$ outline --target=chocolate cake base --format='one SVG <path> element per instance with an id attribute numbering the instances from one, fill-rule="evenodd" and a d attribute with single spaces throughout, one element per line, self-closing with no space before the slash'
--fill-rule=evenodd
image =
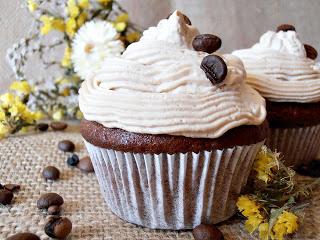
<path id="1" fill-rule="evenodd" d="M 250 125 L 238 127 L 230 130 L 220 137 L 216 139 L 200 138 L 192 138 L 180 136 L 142 134 L 129 132 L 121 129 L 107 128 L 100 124 L 94 121 L 82 120 L 80 127 L 81 133 L 85 140 L 93 145 L 107 149 L 112 149 L 117 151 L 139 153 L 150 153 L 154 154 L 165 153 L 177 153 L 196 152 L 230 148 L 236 146 L 241 146 L 253 144 L 263 141 L 266 138 L 268 130 L 268 124 L 266 121 L 262 124 L 258 126 Z"/>
<path id="2" fill-rule="evenodd" d="M 320 124 L 320 102 L 312 103 L 305 103 L 283 102 L 275 102 L 267 101 L 267 119 L 269 123 L 271 128 L 296 128 L 300 127 L 311 126 Z"/>

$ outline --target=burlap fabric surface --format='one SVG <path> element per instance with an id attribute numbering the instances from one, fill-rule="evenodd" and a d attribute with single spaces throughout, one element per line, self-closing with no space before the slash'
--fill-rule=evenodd
<path id="1" fill-rule="evenodd" d="M 14 200 L 11 206 L 0 206 L 0 240 L 4 239 L 13 234 L 24 231 L 29 231 L 35 233 L 43 239 L 50 239 L 44 233 L 43 228 L 47 215 L 36 208 L 36 202 L 40 195 L 47 192 L 55 192 L 63 196 L 65 201 L 62 215 L 67 217 L 73 222 L 73 230 L 68 239 L 125 239 L 140 240 L 144 239 L 157 240 L 161 239 L 166 240 L 177 239 L 182 240 L 193 239 L 191 232 L 187 231 L 183 232 L 151 230 L 136 226 L 123 221 L 111 213 L 100 193 L 99 186 L 95 174 L 85 174 L 74 168 L 68 167 L 66 163 L 67 154 L 58 150 L 57 145 L 60 140 L 68 139 L 76 143 L 76 151 L 81 157 L 87 154 L 80 135 L 75 127 L 67 132 L 51 132 L 11 137 L 0 142 L 0 183 L 16 183 L 21 185 L 21 190 L 15 194 Z M 311 205 L 305 211 L 304 223 L 299 232 L 293 239 L 320 239 L 320 190 L 315 190 Z M 218 226 L 223 232 L 226 240 L 233 239 L 257 239 L 246 233 L 240 220 L 232 220 Z M 41 176 L 42 169 L 50 164 L 59 168 L 61 172 L 61 179 L 55 182 L 46 182 Z"/>

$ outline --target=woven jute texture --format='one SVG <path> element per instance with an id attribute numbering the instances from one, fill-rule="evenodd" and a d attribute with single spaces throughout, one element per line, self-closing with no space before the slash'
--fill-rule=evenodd
<path id="1" fill-rule="evenodd" d="M 4 239 L 13 234 L 25 231 L 33 232 L 43 239 L 48 239 L 43 230 L 47 215 L 36 208 L 36 202 L 41 194 L 49 192 L 55 192 L 61 195 L 65 201 L 62 215 L 67 217 L 73 222 L 73 230 L 68 239 L 111 239 L 122 240 L 126 239 L 135 240 L 149 239 L 154 240 L 168 240 L 177 239 L 182 240 L 193 239 L 191 232 L 187 231 L 169 231 L 151 230 L 126 223 L 113 214 L 107 207 L 101 194 L 95 174 L 85 174 L 75 168 L 68 167 L 66 163 L 67 154 L 58 150 L 57 145 L 60 140 L 68 139 L 76 143 L 76 151 L 81 157 L 87 155 L 82 139 L 76 128 L 74 127 L 65 132 L 51 132 L 11 137 L 0 142 L 0 183 L 16 183 L 21 185 L 21 190 L 15 194 L 14 200 L 10 206 L 0 206 L 0 240 Z M 320 239 L 320 191 L 316 189 L 311 203 L 305 211 L 304 223 L 299 232 L 293 239 Z M 218 226 L 224 234 L 226 240 L 241 239 L 257 239 L 245 232 L 243 228 L 243 222 L 234 218 Z M 61 173 L 60 180 L 53 182 L 46 182 L 41 176 L 42 169 L 49 165 L 53 165 L 60 169 Z"/>

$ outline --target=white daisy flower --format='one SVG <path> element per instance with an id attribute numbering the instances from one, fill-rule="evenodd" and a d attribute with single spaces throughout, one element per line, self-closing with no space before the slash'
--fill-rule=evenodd
<path id="1" fill-rule="evenodd" d="M 101 65 L 105 58 L 112 56 L 120 56 L 124 50 L 124 46 L 122 41 L 118 40 L 118 34 L 116 30 L 111 23 L 103 21 L 90 21 L 85 24 L 80 28 L 75 37 L 73 41 L 73 50 L 71 58 L 73 63 L 75 72 L 83 79 L 85 79 L 91 73 L 98 69 Z"/>

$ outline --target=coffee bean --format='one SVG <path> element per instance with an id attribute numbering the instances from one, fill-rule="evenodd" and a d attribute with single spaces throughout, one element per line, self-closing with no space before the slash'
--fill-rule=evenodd
<path id="1" fill-rule="evenodd" d="M 5 205 L 6 205 L 10 204 L 13 198 L 13 194 L 12 192 L 5 189 L 1 189 L 0 192 L 0 204 Z"/>
<path id="2" fill-rule="evenodd" d="M 192 25 L 192 22 L 191 21 L 186 15 L 182 14 L 182 16 L 186 24 L 191 25 Z M 170 17 L 173 13 L 170 13 L 167 17 L 166 19 L 169 19 Z"/>
<path id="3" fill-rule="evenodd" d="M 32 233 L 24 232 L 26 233 L 20 233 L 13 235 L 6 239 L 7 240 L 40 240 L 40 238 L 36 235 Z"/>
<path id="4" fill-rule="evenodd" d="M 310 45 L 306 44 L 304 44 L 304 49 L 305 47 L 307 57 L 313 60 L 315 60 L 317 58 L 318 54 L 316 49 Z"/>
<path id="5" fill-rule="evenodd" d="M 47 180 L 57 180 L 59 178 L 60 174 L 60 172 L 56 167 L 52 166 L 48 166 L 46 167 L 45 167 L 42 173 L 42 176 Z"/>
<path id="6" fill-rule="evenodd" d="M 43 132 L 48 130 L 49 126 L 47 123 L 39 123 L 38 125 L 37 123 L 37 128 L 39 131 L 43 131 Z"/>
<path id="7" fill-rule="evenodd" d="M 68 157 L 67 160 L 67 164 L 71 166 L 77 166 L 78 162 L 79 164 L 79 159 L 78 155 L 74 154 L 71 155 L 73 156 Z"/>
<path id="8" fill-rule="evenodd" d="M 208 55 L 203 59 L 201 64 L 201 68 L 205 73 L 207 77 L 212 83 L 214 85 L 221 83 L 226 78 L 228 69 L 226 64 L 222 58 L 216 55 Z"/>
<path id="9" fill-rule="evenodd" d="M 62 140 L 64 141 L 60 141 L 58 144 L 58 147 L 61 151 L 66 152 L 73 152 L 75 150 L 75 146 L 74 143 L 68 140 Z"/>
<path id="10" fill-rule="evenodd" d="M 286 32 L 289 31 L 296 31 L 295 27 L 293 25 L 287 24 L 283 24 L 277 27 L 277 32 L 282 31 Z"/>
<path id="11" fill-rule="evenodd" d="M 210 54 L 218 50 L 221 46 L 222 42 L 220 38 L 214 35 L 210 34 L 200 34 L 194 38 L 192 43 L 193 47 L 196 51 L 200 51 L 205 52 Z"/>
<path id="12" fill-rule="evenodd" d="M 58 239 L 63 239 L 67 237 L 70 233 L 72 229 L 72 224 L 70 220 L 67 218 L 54 216 L 49 219 L 44 228 L 45 233 L 50 237 Z"/>
<path id="13" fill-rule="evenodd" d="M 64 202 L 63 198 L 59 195 L 56 193 L 47 193 L 42 195 L 41 196 L 37 202 L 37 207 L 40 209 L 47 209 L 51 206 L 59 206 L 63 204 Z"/>
<path id="14" fill-rule="evenodd" d="M 63 122 L 51 122 L 50 127 L 55 131 L 60 131 L 65 130 L 68 126 L 68 124 Z"/>
<path id="15" fill-rule="evenodd" d="M 59 214 L 61 210 L 61 206 L 52 205 L 54 206 L 50 206 L 47 211 L 49 213 L 47 214 L 54 215 L 59 215 Z"/>
<path id="16" fill-rule="evenodd" d="M 20 185 L 14 184 L 5 184 L 4 187 L 6 190 L 13 192 L 20 190 Z"/>
<path id="17" fill-rule="evenodd" d="M 195 239 L 196 240 L 224 240 L 224 237 L 222 233 L 218 228 L 213 225 L 207 224 L 201 224 L 194 228 L 192 232 Z"/>
<path id="18" fill-rule="evenodd" d="M 88 172 L 94 172 L 94 168 L 93 167 L 92 162 L 89 156 L 87 156 L 80 159 L 80 160 L 77 167 L 84 172 L 90 173 Z"/>

